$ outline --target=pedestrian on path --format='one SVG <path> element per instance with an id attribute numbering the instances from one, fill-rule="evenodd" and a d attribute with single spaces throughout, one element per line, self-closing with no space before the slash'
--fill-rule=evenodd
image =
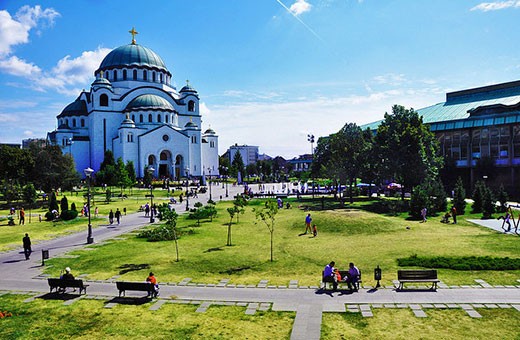
<path id="1" fill-rule="evenodd" d="M 30 255 L 32 251 L 31 246 L 31 241 L 29 236 L 28 233 L 26 233 L 22 240 L 23 242 L 24 253 L 25 255 L 26 260 L 29 260 Z"/>
<path id="2" fill-rule="evenodd" d="M 114 213 L 112 209 L 111 209 L 109 213 L 109 221 L 110 225 L 112 225 L 114 220 Z"/>
<path id="3" fill-rule="evenodd" d="M 311 225 L 312 220 L 311 216 L 310 212 L 306 217 L 305 222 L 306 226 L 305 233 L 306 235 L 307 231 L 308 230 L 310 234 L 312 232 Z"/>
<path id="4" fill-rule="evenodd" d="M 456 206 L 452 206 L 451 213 L 451 215 L 453 219 L 453 224 L 457 224 L 457 211 L 455 207 Z"/>
<path id="5" fill-rule="evenodd" d="M 316 237 L 318 233 L 316 224 L 314 224 L 312 228 L 313 236 L 314 237 Z"/>
<path id="6" fill-rule="evenodd" d="M 118 209 L 120 208 L 117 208 L 115 213 L 115 217 L 118 225 L 120 224 L 121 214 L 120 210 Z"/>
<path id="7" fill-rule="evenodd" d="M 427 213 L 427 209 L 425 206 L 421 211 L 422 223 L 423 221 L 423 223 L 427 221 L 427 217 L 426 219 Z"/>
<path id="8" fill-rule="evenodd" d="M 19 215 L 19 225 L 24 225 L 25 223 L 25 212 L 23 206 L 20 210 Z"/>

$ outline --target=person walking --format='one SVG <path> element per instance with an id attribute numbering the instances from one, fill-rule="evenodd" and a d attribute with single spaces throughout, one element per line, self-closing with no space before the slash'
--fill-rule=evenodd
<path id="1" fill-rule="evenodd" d="M 24 225 L 25 223 L 25 212 L 23 206 L 20 210 L 19 215 L 19 225 Z"/>
<path id="2" fill-rule="evenodd" d="M 310 212 L 306 217 L 305 221 L 306 225 L 305 234 L 307 233 L 307 229 L 310 233 L 312 233 L 311 224 L 312 220 Z"/>
<path id="3" fill-rule="evenodd" d="M 32 252 L 31 245 L 31 241 L 29 236 L 28 233 L 26 233 L 22 240 L 23 242 L 24 253 L 25 255 L 26 260 L 29 260 L 31 252 Z"/>
<path id="4" fill-rule="evenodd" d="M 318 233 L 316 224 L 314 224 L 312 228 L 313 236 L 314 237 L 316 237 Z"/>
<path id="5" fill-rule="evenodd" d="M 113 223 L 114 217 L 114 213 L 112 209 L 111 209 L 109 213 L 109 222 L 111 226 Z"/>
<path id="6" fill-rule="evenodd" d="M 451 215 L 453 219 L 453 224 L 457 224 L 457 211 L 455 207 L 456 206 L 452 206 L 451 211 Z"/>
<path id="7" fill-rule="evenodd" d="M 120 210 L 118 209 L 120 208 L 117 208 L 115 213 L 115 217 L 118 225 L 120 224 L 121 214 Z"/>
<path id="8" fill-rule="evenodd" d="M 422 222 L 426 222 L 427 220 L 426 215 L 427 217 L 427 209 L 425 206 L 421 211 Z"/>

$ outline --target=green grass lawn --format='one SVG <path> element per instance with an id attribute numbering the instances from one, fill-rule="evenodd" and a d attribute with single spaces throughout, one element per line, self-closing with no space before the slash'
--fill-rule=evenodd
<path id="1" fill-rule="evenodd" d="M 269 261 L 270 246 L 268 229 L 255 219 L 252 208 L 261 206 L 262 201 L 252 201 L 245 214 L 239 216 L 240 222 L 232 226 L 233 246 L 225 246 L 229 216 L 225 209 L 231 206 L 230 202 L 218 203 L 219 215 L 213 222 L 204 222 L 198 227 L 194 221 L 181 216 L 178 223 L 182 236 L 179 240 L 180 262 L 175 261 L 174 241 L 152 242 L 128 234 L 125 240 L 114 241 L 109 244 L 95 245 L 96 251 L 77 251 L 79 258 L 71 259 L 59 258 L 48 261 L 52 266 L 45 271 L 52 275 L 58 275 L 61 269 L 68 266 L 74 269 L 76 274 L 87 274 L 89 279 L 107 279 L 119 274 L 123 280 L 143 280 L 151 268 L 162 282 L 178 282 L 187 277 L 193 278 L 193 282 L 216 283 L 223 278 L 230 278 L 233 284 L 256 284 L 262 279 L 268 279 L 270 284 L 285 285 L 291 280 L 298 280 L 301 285 L 318 285 L 323 267 L 333 259 L 340 269 L 346 268 L 352 260 L 362 271 L 364 284 L 373 284 L 373 270 L 378 264 L 383 270 L 382 284 L 390 285 L 397 275 L 397 258 L 416 254 L 420 256 L 493 256 L 518 258 L 520 251 L 520 239 L 516 236 L 500 234 L 486 228 L 473 225 L 461 218 L 458 225 L 440 223 L 440 218 L 432 218 L 426 223 L 373 213 L 360 209 L 366 203 L 334 210 L 311 211 L 313 220 L 318 226 L 319 233 L 317 238 L 306 235 L 298 236 L 305 230 L 304 219 L 306 214 L 295 201 L 292 209 L 281 209 L 277 215 L 274 238 L 274 262 Z M 447 284 L 474 284 L 474 279 L 481 278 L 492 284 L 517 284 L 516 279 L 520 278 L 520 271 L 460 271 L 439 269 L 439 278 Z M 125 271 L 130 267 L 137 270 Z"/>

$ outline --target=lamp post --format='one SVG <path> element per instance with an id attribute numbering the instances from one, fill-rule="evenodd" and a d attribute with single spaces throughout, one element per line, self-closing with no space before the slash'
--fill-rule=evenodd
<path id="1" fill-rule="evenodd" d="M 211 179 L 211 169 L 212 168 L 208 167 L 209 177 L 208 183 L 209 187 L 209 199 L 212 200 L 212 196 Z"/>
<path id="2" fill-rule="evenodd" d="M 315 140 L 315 138 L 313 134 L 308 134 L 308 142 L 312 143 L 311 144 L 311 151 L 312 161 L 314 160 L 314 151 L 313 144 Z M 312 169 L 311 169 L 312 187 L 312 197 L 314 200 L 314 179 L 312 175 Z M 312 162 L 311 164 L 312 167 Z"/>
<path id="3" fill-rule="evenodd" d="M 154 214 L 153 203 L 153 189 L 152 180 L 155 169 L 151 166 L 150 165 L 147 169 L 147 171 L 150 175 L 150 197 L 151 201 L 150 208 L 150 223 L 154 223 L 154 219 L 153 214 Z"/>
<path id="4" fill-rule="evenodd" d="M 85 169 L 84 170 L 85 175 L 88 179 L 88 188 L 87 199 L 88 219 L 88 229 L 87 244 L 91 244 L 95 241 L 94 240 L 92 236 L 92 231 L 90 206 L 90 202 L 91 180 L 91 176 L 94 171 L 94 170 L 89 167 Z"/>
<path id="5" fill-rule="evenodd" d="M 189 195 L 188 191 L 189 179 L 189 168 L 187 167 L 185 168 L 186 178 L 186 211 L 189 211 Z"/>
<path id="6" fill-rule="evenodd" d="M 223 167 L 223 169 L 225 172 L 225 185 L 226 189 L 225 196 L 227 199 L 228 195 L 228 180 L 227 182 L 228 176 L 228 167 Z"/>

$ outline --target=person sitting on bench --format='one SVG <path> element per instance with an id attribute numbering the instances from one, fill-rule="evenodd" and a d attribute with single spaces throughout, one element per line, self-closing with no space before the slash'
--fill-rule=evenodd
<path id="1" fill-rule="evenodd" d="M 333 285 L 333 290 L 337 290 L 338 283 L 337 282 L 337 274 L 336 276 L 334 265 L 335 267 L 335 263 L 336 262 L 332 261 L 327 265 L 325 267 L 323 273 L 323 282 L 331 282 Z"/>
<path id="2" fill-rule="evenodd" d="M 349 262 L 349 268 L 346 280 L 348 287 L 350 291 L 357 291 L 357 283 L 359 279 L 360 275 L 359 269 L 351 262 L 350 264 Z"/>
<path id="3" fill-rule="evenodd" d="M 156 277 L 155 277 L 153 272 L 150 272 L 148 277 L 146 278 L 146 282 L 148 282 L 153 285 L 153 290 L 152 297 L 156 297 L 158 294 L 158 286 Z"/>
<path id="4" fill-rule="evenodd" d="M 451 221 L 449 221 L 451 216 L 449 212 L 446 212 L 441 220 L 441 223 L 448 223 Z"/>
<path id="5" fill-rule="evenodd" d="M 62 280 L 75 280 L 75 278 L 72 273 L 71 275 L 71 271 L 70 267 L 66 267 L 65 269 L 65 273 L 60 277 Z"/>

